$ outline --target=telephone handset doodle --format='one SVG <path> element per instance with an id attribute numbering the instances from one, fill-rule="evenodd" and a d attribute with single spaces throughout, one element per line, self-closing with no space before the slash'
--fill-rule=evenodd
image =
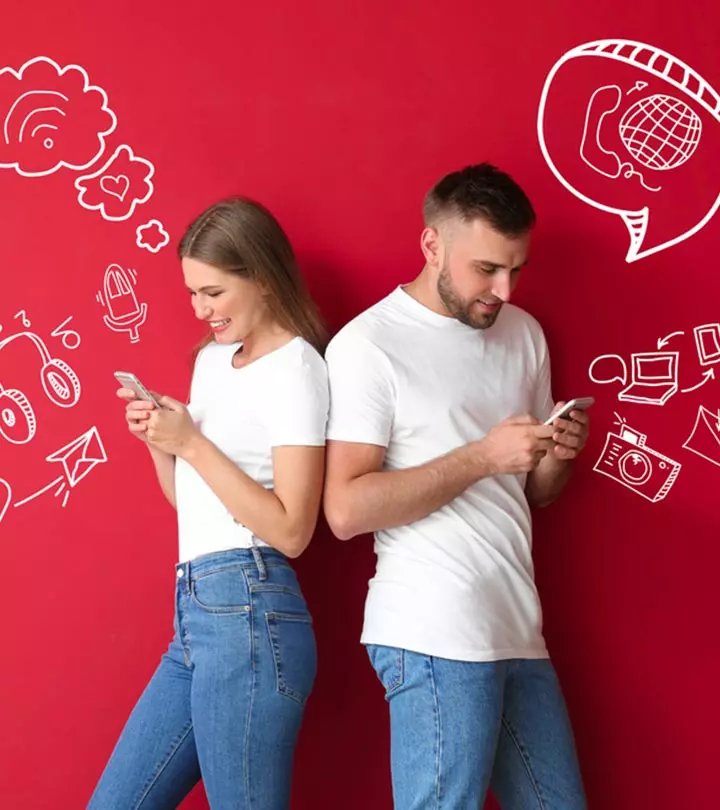
<path id="1" fill-rule="evenodd" d="M 619 87 L 614 85 L 599 88 L 593 93 L 588 104 L 580 152 L 583 159 L 594 170 L 608 177 L 615 179 L 619 178 L 622 170 L 622 164 L 616 152 L 603 148 L 601 141 L 601 132 L 605 118 L 617 110 L 622 100 L 622 94 Z"/>
<path id="2" fill-rule="evenodd" d="M 629 161 L 622 162 L 616 152 L 603 146 L 601 140 L 603 128 L 611 125 L 604 120 L 617 111 L 623 99 L 621 89 L 616 84 L 599 88 L 592 95 L 587 107 L 584 128 L 580 149 L 581 159 L 595 171 L 611 179 L 618 179 L 621 175 L 630 179 L 634 174 L 638 177 L 642 186 L 649 191 L 659 191 L 660 187 L 652 188 L 646 184 L 641 173 L 637 171 Z"/>

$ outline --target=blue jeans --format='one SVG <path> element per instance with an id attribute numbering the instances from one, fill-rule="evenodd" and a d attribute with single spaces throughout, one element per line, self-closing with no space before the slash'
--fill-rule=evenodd
<path id="1" fill-rule="evenodd" d="M 481 810 L 489 787 L 504 810 L 586 810 L 586 802 L 570 723 L 557 677 L 550 661 L 524 659 L 476 663 L 443 659 L 389 647 L 368 645 L 368 655 L 385 689 L 390 710 L 393 795 L 396 810 Z"/>
<path id="2" fill-rule="evenodd" d="M 284 556 L 273 549 L 220 551 L 176 566 L 175 636 L 131 714 L 89 803 L 90 810 L 169 810 L 177 807 L 201 777 L 212 810 L 286 810 L 289 806 L 293 756 L 307 698 L 315 680 L 317 659 L 312 621 L 295 574 Z"/>

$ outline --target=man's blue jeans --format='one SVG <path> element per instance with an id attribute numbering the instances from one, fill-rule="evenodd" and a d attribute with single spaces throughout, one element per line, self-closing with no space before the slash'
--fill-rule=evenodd
<path id="1" fill-rule="evenodd" d="M 283 555 L 269 548 L 219 552 L 176 566 L 175 637 L 131 715 L 91 799 L 90 810 L 169 810 L 177 806 L 201 777 L 212 810 L 286 810 L 289 806 L 293 756 L 304 708 L 316 675 L 316 647 L 311 618 L 294 572 Z"/>
<path id="2" fill-rule="evenodd" d="M 448 660 L 383 646 L 368 645 L 368 655 L 385 689 L 390 709 L 393 795 L 395 810 L 481 810 L 489 787 L 505 810 L 586 810 L 586 802 L 568 714 L 554 669 L 549 659 L 524 659 L 477 663 Z"/>

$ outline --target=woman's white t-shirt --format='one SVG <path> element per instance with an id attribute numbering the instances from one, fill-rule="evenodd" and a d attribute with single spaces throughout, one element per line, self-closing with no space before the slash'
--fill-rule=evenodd
<path id="1" fill-rule="evenodd" d="M 233 357 L 242 344 L 210 344 L 199 353 L 194 370 L 188 409 L 198 428 L 209 439 L 245 473 L 267 489 L 273 489 L 272 448 L 285 445 L 324 446 L 329 402 L 327 372 L 324 360 L 314 347 L 301 337 L 295 337 L 286 344 L 241 368 L 233 367 Z M 186 561 L 209 553 L 266 544 L 246 527 L 236 522 L 222 503 L 192 466 L 178 457 L 175 466 L 175 487 L 179 534 L 179 560 Z"/>

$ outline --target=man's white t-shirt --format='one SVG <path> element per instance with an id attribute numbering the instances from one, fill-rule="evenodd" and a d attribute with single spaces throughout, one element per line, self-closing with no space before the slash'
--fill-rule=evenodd
<path id="1" fill-rule="evenodd" d="M 195 364 L 188 410 L 201 432 L 250 477 L 267 489 L 273 489 L 272 447 L 285 445 L 324 446 L 329 402 L 327 371 L 324 360 L 312 345 L 300 337 L 295 337 L 286 344 L 241 368 L 233 367 L 233 357 L 242 344 L 211 343 L 200 352 Z M 267 544 L 243 525 L 236 523 L 226 508 L 191 465 L 178 457 L 175 466 L 175 486 L 179 534 L 179 560 L 186 561 L 208 553 Z"/>
<path id="2" fill-rule="evenodd" d="M 495 424 L 513 415 L 531 414 L 543 421 L 552 411 L 549 358 L 542 329 L 534 318 L 516 306 L 505 304 L 492 327 L 479 331 L 432 311 L 414 299 L 401 286 L 347 324 L 331 341 L 325 353 L 331 391 L 327 439 L 386 446 L 384 470 L 399 470 L 421 465 L 465 444 L 483 438 Z M 531 517 L 524 489 L 526 475 L 500 475 L 481 479 L 448 504 L 414 523 L 375 532 L 376 572 L 369 585 L 361 643 L 392 646 L 443 658 L 473 661 L 547 657 L 531 553 Z"/>

